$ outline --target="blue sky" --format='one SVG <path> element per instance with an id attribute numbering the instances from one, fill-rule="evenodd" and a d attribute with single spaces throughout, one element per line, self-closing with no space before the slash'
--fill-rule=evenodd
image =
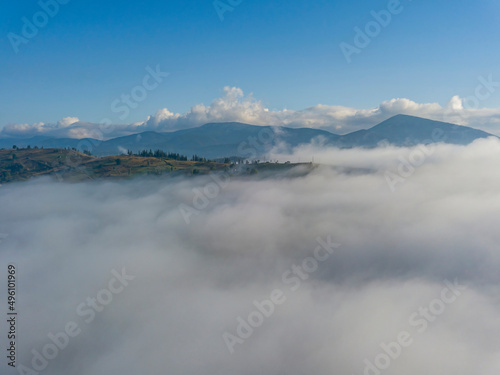
<path id="1" fill-rule="evenodd" d="M 154 1 L 131 2 L 70 0 L 25 44 L 15 53 L 8 37 L 9 32 L 22 36 L 23 16 L 30 20 L 41 8 L 37 2 L 7 2 L 2 6 L 0 39 L 0 127 L 14 123 L 54 122 L 71 115 L 94 123 L 105 117 L 119 123 L 119 118 L 110 108 L 112 102 L 141 83 L 147 68 L 159 66 L 170 75 L 133 110 L 124 122 L 142 121 L 162 107 L 181 114 L 197 103 L 210 104 L 214 98 L 221 96 L 225 86 L 238 87 L 262 101 L 265 106 L 273 110 L 289 109 L 298 110 L 319 104 L 336 105 L 358 108 L 373 108 L 391 98 L 407 98 L 419 103 L 438 102 L 444 106 L 454 94 L 464 97 L 473 93 L 479 75 L 500 77 L 500 5 L 494 1 L 459 1 L 401 0 L 401 13 L 393 15 L 391 20 L 349 64 L 339 48 L 341 42 L 353 44 L 355 26 L 362 29 L 374 18 L 369 12 L 388 9 L 388 1 L 274 1 L 244 0 L 220 20 L 212 0 Z M 499 108 L 500 91 L 481 103 L 482 107 Z"/>

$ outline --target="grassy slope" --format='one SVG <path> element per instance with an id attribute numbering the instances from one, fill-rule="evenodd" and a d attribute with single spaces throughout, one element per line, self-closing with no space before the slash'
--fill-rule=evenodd
<path id="1" fill-rule="evenodd" d="M 209 162 L 180 161 L 169 159 L 162 159 L 151 157 L 142 157 L 123 155 L 98 158 L 86 155 L 76 151 L 61 149 L 9 149 L 0 151 L 0 182 L 6 182 L 26 180 L 32 177 L 47 175 L 52 175 L 60 178 L 74 181 L 110 177 L 120 177 L 124 178 L 142 174 L 159 174 L 172 173 L 176 174 L 183 173 L 187 174 L 200 173 L 206 173 L 211 170 L 221 170 L 228 166 L 228 164 Z"/>
<path id="2" fill-rule="evenodd" d="M 86 155 L 77 151 L 62 149 L 5 149 L 0 151 L 0 183 L 28 180 L 33 177 L 49 175 L 61 180 L 76 181 L 91 180 L 103 178 L 128 178 L 139 175 L 192 175 L 203 174 L 215 171 L 229 170 L 235 174 L 251 175 L 262 172 L 266 175 L 288 170 L 298 164 L 284 164 L 266 163 L 243 165 L 229 169 L 230 164 L 211 162 L 179 161 L 177 160 L 123 155 L 98 158 Z"/>

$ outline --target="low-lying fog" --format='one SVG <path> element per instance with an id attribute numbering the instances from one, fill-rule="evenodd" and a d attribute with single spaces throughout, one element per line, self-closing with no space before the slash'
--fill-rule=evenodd
<path id="1" fill-rule="evenodd" d="M 425 147 L 339 150 L 310 146 L 300 148 L 292 155 L 272 155 L 273 160 L 308 161 L 313 157 L 321 165 L 306 177 L 288 178 L 278 175 L 272 178 L 212 177 L 137 179 L 119 182 L 62 183 L 46 179 L 0 186 L 0 255 L 5 285 L 7 264 L 14 263 L 17 268 L 18 369 L 11 373 L 63 375 L 130 374 L 172 375 L 211 374 L 313 374 L 498 375 L 500 368 L 500 141 L 488 138 L 466 146 L 439 145 Z M 2 349 L 6 341 L 6 322 L 1 325 Z M 2 287 L 2 311 L 6 306 L 6 287 Z"/>

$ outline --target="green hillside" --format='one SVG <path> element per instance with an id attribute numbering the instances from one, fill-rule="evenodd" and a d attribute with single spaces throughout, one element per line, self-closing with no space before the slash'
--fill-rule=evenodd
<path id="1" fill-rule="evenodd" d="M 59 180 L 70 181 L 81 181 L 107 178 L 122 179 L 142 175 L 166 175 L 175 176 L 184 175 L 193 176 L 216 172 L 226 171 L 232 174 L 247 175 L 255 175 L 259 173 L 263 176 L 290 169 L 300 164 L 280 163 L 236 164 L 208 161 L 194 161 L 155 157 L 146 157 L 134 155 L 122 155 L 102 157 L 96 157 L 87 155 L 74 150 L 49 148 L 45 149 L 26 148 L 22 149 L 0 149 L 0 183 L 19 181 L 24 181 L 34 177 L 45 176 L 51 176 Z M 310 163 L 304 163 L 307 172 L 310 168 Z"/>

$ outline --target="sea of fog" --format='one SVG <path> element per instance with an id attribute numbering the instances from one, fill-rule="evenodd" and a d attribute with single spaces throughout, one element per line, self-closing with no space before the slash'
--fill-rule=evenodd
<path id="1" fill-rule="evenodd" d="M 440 145 L 423 147 L 338 150 L 311 145 L 299 148 L 291 155 L 274 154 L 271 158 L 294 162 L 314 159 L 320 165 L 307 175 L 291 178 L 286 175 L 243 177 L 138 178 L 127 181 L 94 181 L 86 183 L 64 183 L 46 178 L 0 186 L 0 216 L 1 312 L 7 309 L 7 264 L 15 265 L 17 278 L 17 367 L 1 374 L 93 375 L 100 374 L 133 375 L 279 374 L 498 375 L 500 371 L 500 141 L 485 138 L 467 146 Z M 3 315 L 0 333 L 3 358 L 7 350 L 7 318 Z"/>

